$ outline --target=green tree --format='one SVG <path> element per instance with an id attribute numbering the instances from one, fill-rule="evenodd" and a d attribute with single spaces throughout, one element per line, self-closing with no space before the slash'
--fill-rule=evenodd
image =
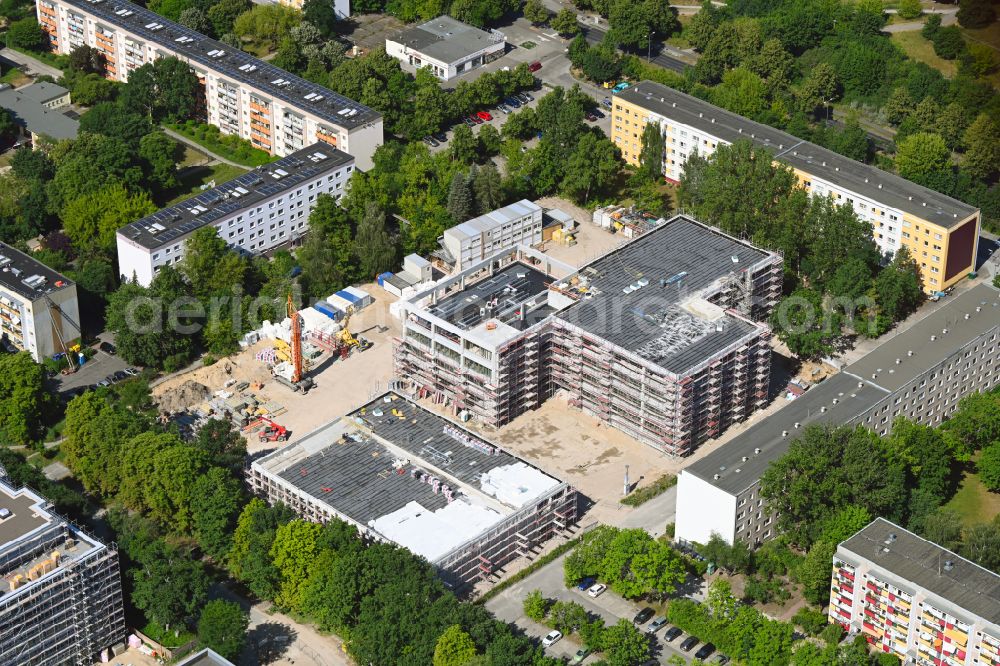
<path id="1" fill-rule="evenodd" d="M 822 294 L 814 289 L 798 289 L 781 301 L 771 317 L 771 324 L 780 340 L 786 344 L 791 352 L 801 358 L 815 358 L 832 353 L 832 341 L 841 334 L 839 315 L 835 312 L 824 308 Z"/>
<path id="2" fill-rule="evenodd" d="M 198 32 L 205 34 L 213 34 L 213 26 L 205 10 L 199 7 L 189 7 L 182 11 L 177 19 L 178 23 Z"/>
<path id="3" fill-rule="evenodd" d="M 989 0 L 960 0 L 957 18 L 960 25 L 965 28 L 974 29 L 983 28 L 988 26 L 996 20 L 996 11 Z"/>
<path id="4" fill-rule="evenodd" d="M 1000 163 L 1000 124 L 986 113 L 980 113 L 964 133 L 963 140 L 966 150 L 962 160 L 962 169 L 974 177 L 985 179 L 998 171 Z"/>
<path id="5" fill-rule="evenodd" d="M 242 484 L 226 470 L 220 467 L 211 467 L 207 472 L 197 478 L 193 485 L 190 500 L 194 536 L 203 550 L 217 562 L 223 561 L 231 545 L 233 532 L 244 498 Z"/>
<path id="6" fill-rule="evenodd" d="M 768 105 L 766 98 L 767 90 L 765 83 L 757 74 L 742 66 L 728 71 L 723 74 L 721 83 L 713 90 L 712 99 L 716 104 L 741 115 L 752 116 L 760 113 L 766 109 Z"/>
<path id="7" fill-rule="evenodd" d="M 832 65 L 822 62 L 815 66 L 802 83 L 797 93 L 800 110 L 807 112 L 813 112 L 821 106 L 828 106 L 840 96 L 840 82 L 837 72 Z"/>
<path id="8" fill-rule="evenodd" d="M 524 17 L 534 24 L 537 25 L 545 23 L 549 20 L 551 14 L 543 5 L 540 0 L 526 0 L 523 9 L 523 13 Z"/>
<path id="9" fill-rule="evenodd" d="M 51 209 L 60 211 L 79 197 L 96 194 L 100 190 L 118 184 L 131 192 L 137 190 L 142 180 L 142 170 L 134 164 L 132 152 L 126 143 L 119 138 L 90 133 L 82 133 L 76 140 L 60 145 L 65 151 L 55 155 L 56 170 L 51 182 L 47 185 Z"/>
<path id="10" fill-rule="evenodd" d="M 475 160 L 477 153 L 477 141 L 470 128 L 464 124 L 460 124 L 454 129 L 449 152 L 451 159 L 462 164 L 470 164 Z"/>
<path id="11" fill-rule="evenodd" d="M 803 586 L 803 594 L 808 601 L 815 604 L 822 604 L 829 600 L 829 594 L 831 571 L 830 563 L 832 560 L 836 545 L 822 541 L 817 541 L 810 549 L 805 558 L 796 571 L 796 577 Z"/>
<path id="12" fill-rule="evenodd" d="M 214 226 L 206 226 L 194 232 L 185 242 L 184 256 L 179 266 L 181 272 L 190 284 L 193 294 L 199 298 L 206 299 L 210 296 L 227 294 L 235 285 L 243 286 L 248 266 L 243 257 L 231 250 Z"/>
<path id="13" fill-rule="evenodd" d="M 576 13 L 569 9 L 561 9 L 550 21 L 550 27 L 563 37 L 569 37 L 575 35 L 581 30 L 577 20 Z"/>
<path id="14" fill-rule="evenodd" d="M 474 196 L 470 180 L 464 172 L 457 172 L 453 175 L 449 189 L 447 209 L 449 214 L 456 224 L 464 222 L 472 217 L 474 209 Z"/>
<path id="15" fill-rule="evenodd" d="M 61 215 L 66 235 L 73 241 L 75 247 L 82 252 L 90 254 L 110 253 L 114 250 L 115 236 L 118 229 L 158 210 L 146 193 L 132 194 L 120 185 L 111 185 L 91 193 L 72 200 Z"/>
<path id="16" fill-rule="evenodd" d="M 325 38 L 330 38 L 336 34 L 340 17 L 337 16 L 332 3 L 321 0 L 306 0 L 302 5 L 303 19 L 316 27 Z"/>
<path id="17" fill-rule="evenodd" d="M 942 21 L 942 14 L 932 13 L 927 18 L 921 32 L 921 36 L 928 40 L 932 40 L 941 27 Z"/>
<path id="18" fill-rule="evenodd" d="M 722 12 L 709 0 L 704 0 L 699 11 L 693 16 L 685 31 L 685 35 L 695 49 L 700 52 L 704 52 L 722 20 Z"/>
<path id="19" fill-rule="evenodd" d="M 307 578 L 310 566 L 318 554 L 317 540 L 322 529 L 320 525 L 300 520 L 293 520 L 277 528 L 270 552 L 271 557 L 280 577 L 280 587 L 275 602 L 286 608 L 296 610 L 302 606 L 302 588 Z"/>
<path id="20" fill-rule="evenodd" d="M 149 549 L 146 556 L 132 572 L 133 582 L 132 603 L 150 619 L 167 629 L 180 626 L 192 620 L 200 609 L 204 607 L 208 594 L 209 580 L 202 563 L 188 554 L 167 545 L 161 540 L 157 540 Z"/>
<path id="21" fill-rule="evenodd" d="M 907 88 L 902 86 L 893 89 L 893 90 L 882 109 L 887 121 L 894 125 L 898 125 L 914 110 L 914 102 Z"/>
<path id="22" fill-rule="evenodd" d="M 608 13 L 608 23 L 610 27 L 609 33 L 615 44 L 624 49 L 646 48 L 649 43 L 651 29 L 641 11 L 637 11 L 637 5 L 630 0 L 614 0 L 610 5 Z"/>
<path id="23" fill-rule="evenodd" d="M 180 145 L 162 132 L 157 131 L 146 134 L 139 140 L 138 154 L 146 163 L 148 180 L 159 190 L 168 190 L 177 186 L 176 167 L 181 158 L 183 152 Z"/>
<path id="24" fill-rule="evenodd" d="M 537 622 L 542 622 L 548 614 L 550 604 L 548 599 L 543 596 L 540 590 L 536 589 L 528 593 L 523 602 L 523 609 L 525 616 Z"/>
<path id="25" fill-rule="evenodd" d="M 93 47 L 83 44 L 73 48 L 70 52 L 68 58 L 69 67 L 76 72 L 91 73 L 97 74 L 103 72 L 104 68 L 104 59 L 101 51 Z"/>
<path id="26" fill-rule="evenodd" d="M 104 135 L 121 139 L 133 150 L 138 146 L 141 139 L 153 130 L 152 124 L 146 116 L 136 113 L 120 104 L 109 102 L 102 102 L 88 110 L 80 116 L 80 131 Z"/>
<path id="27" fill-rule="evenodd" d="M 471 636 L 462 630 L 461 626 L 456 624 L 448 627 L 438 639 L 434 651 L 433 666 L 467 666 L 476 656 L 476 646 Z"/>
<path id="28" fill-rule="evenodd" d="M 354 242 L 354 250 L 359 268 L 359 274 L 366 278 L 372 278 L 392 268 L 395 264 L 397 251 L 396 246 L 390 237 L 386 227 L 385 213 L 377 203 L 369 200 L 366 204 L 365 212 L 358 226 Z"/>
<path id="29" fill-rule="evenodd" d="M 997 70 L 998 65 L 996 53 L 993 47 L 984 43 L 974 42 L 967 43 L 966 56 L 960 63 L 960 71 L 968 70 L 974 77 L 985 77 Z"/>
<path id="30" fill-rule="evenodd" d="M 183 309 L 178 307 L 182 298 L 187 298 L 186 288 L 180 275 L 170 267 L 165 267 L 155 276 L 148 289 L 134 283 L 126 283 L 110 296 L 106 313 L 107 328 L 115 333 L 115 340 L 120 356 L 131 363 L 153 367 L 165 367 L 179 361 L 186 361 L 191 352 L 192 344 L 190 336 L 183 333 L 181 327 L 190 324 Z M 171 314 L 176 321 L 177 325 L 171 319 Z"/>
<path id="31" fill-rule="evenodd" d="M 547 617 L 547 623 L 556 629 L 567 635 L 576 631 L 588 621 L 588 614 L 585 608 L 576 602 L 570 601 L 558 601 L 550 607 Z"/>
<path id="32" fill-rule="evenodd" d="M 968 460 L 972 453 L 1000 440 L 1000 394 L 993 392 L 988 393 L 973 393 L 963 397 L 959 403 L 958 408 L 942 426 L 955 442 L 957 458 Z"/>
<path id="33" fill-rule="evenodd" d="M 201 645 L 212 649 L 226 659 L 233 660 L 238 659 L 246 641 L 246 634 L 249 623 L 249 614 L 242 610 L 238 603 L 221 600 L 212 600 L 205 605 L 201 612 L 198 623 L 198 637 Z"/>
<path id="34" fill-rule="evenodd" d="M 947 26 L 937 30 L 933 39 L 933 47 L 936 55 L 946 60 L 953 60 L 959 57 L 965 51 L 965 43 L 960 30 L 957 26 Z"/>
<path id="35" fill-rule="evenodd" d="M 923 7 L 919 0 L 901 0 L 896 11 L 900 17 L 906 19 L 914 19 L 919 17 L 923 12 Z"/>
<path id="36" fill-rule="evenodd" d="M 214 35 L 220 36 L 232 33 L 234 24 L 237 18 L 242 14 L 252 8 L 252 3 L 248 0 L 220 0 L 211 5 L 207 11 L 209 21 L 212 23 Z"/>
<path id="37" fill-rule="evenodd" d="M 1000 525 L 995 518 L 993 523 L 982 523 L 965 529 L 963 533 L 963 543 L 960 552 L 963 556 L 992 571 L 1000 571 Z"/>
<path id="38" fill-rule="evenodd" d="M 655 181 L 663 175 L 663 163 L 665 144 L 665 139 L 658 123 L 647 122 L 644 128 L 641 142 L 640 163 L 638 172 L 648 180 Z"/>
<path id="39" fill-rule="evenodd" d="M 499 172 L 493 162 L 489 162 L 481 168 L 476 170 L 474 177 L 473 186 L 478 214 L 483 214 L 501 207 L 504 200 L 504 192 Z"/>
<path id="40" fill-rule="evenodd" d="M 85 106 L 92 106 L 101 102 L 110 101 L 116 96 L 119 84 L 109 80 L 98 74 L 77 75 L 73 80 L 72 93 L 72 99 L 74 103 Z"/>
<path id="41" fill-rule="evenodd" d="M 852 505 L 845 505 L 822 520 L 818 539 L 830 544 L 838 544 L 850 537 L 871 522 L 872 516 L 866 508 Z"/>
<path id="42" fill-rule="evenodd" d="M 11 444 L 28 445 L 40 437 L 42 425 L 52 406 L 50 396 L 44 385 L 44 372 L 42 366 L 36 363 L 28 352 L 21 352 L 14 354 L 0 354 L 0 439 Z"/>
<path id="43" fill-rule="evenodd" d="M 994 492 L 1000 492 L 1000 441 L 996 441 L 983 449 L 976 463 L 976 467 L 980 480 L 987 489 Z"/>
<path id="44" fill-rule="evenodd" d="M 906 138 L 898 145 L 895 162 L 897 170 L 902 177 L 909 179 L 915 179 L 932 172 L 947 168 L 950 162 L 950 153 L 941 135 L 924 132 L 919 132 Z"/>
<path id="45" fill-rule="evenodd" d="M 919 267 L 904 245 L 895 254 L 892 262 L 879 273 L 875 280 L 874 287 L 876 298 L 881 315 L 893 323 L 902 320 L 916 309 L 922 302 L 924 297 Z"/>
<path id="46" fill-rule="evenodd" d="M 620 154 L 617 147 L 608 139 L 589 132 L 581 137 L 565 166 L 565 173 L 560 187 L 578 201 L 588 201 L 592 191 L 599 191 L 610 186 L 617 178 L 622 166 Z"/>
<path id="47" fill-rule="evenodd" d="M 945 107 L 938 117 L 938 130 L 949 149 L 956 150 L 962 147 L 964 133 L 973 120 L 965 106 L 957 102 L 952 102 Z"/>
<path id="48" fill-rule="evenodd" d="M 237 527 L 233 534 L 233 542 L 227 557 L 228 569 L 235 579 L 247 585 L 251 592 L 259 598 L 265 600 L 272 600 L 278 595 L 280 573 L 271 559 L 270 552 L 275 539 L 277 529 L 288 522 L 292 516 L 291 511 L 282 505 L 271 507 L 258 498 L 253 498 L 244 508 L 237 521 Z"/>
<path id="49" fill-rule="evenodd" d="M 499 131 L 492 125 L 484 125 L 481 129 L 478 137 L 479 149 L 478 151 L 480 155 L 484 159 L 499 153 L 500 148 L 502 141 Z"/>
<path id="50" fill-rule="evenodd" d="M 36 51 L 41 50 L 46 43 L 48 35 L 41 27 L 34 18 L 25 18 L 11 23 L 7 31 L 7 45 L 11 47 L 32 51 Z"/>
<path id="51" fill-rule="evenodd" d="M 651 653 L 651 645 L 648 639 L 627 619 L 622 618 L 614 625 L 608 627 L 603 631 L 602 644 L 608 666 L 633 666 L 648 658 Z"/>

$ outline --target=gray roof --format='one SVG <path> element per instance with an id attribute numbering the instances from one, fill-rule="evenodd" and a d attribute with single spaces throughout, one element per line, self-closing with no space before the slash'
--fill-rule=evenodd
<path id="1" fill-rule="evenodd" d="M 512 320 L 517 318 L 520 304 L 538 294 L 544 293 L 553 279 L 537 269 L 520 262 L 515 262 L 497 271 L 492 275 L 438 300 L 436 304 L 427 306 L 427 312 L 465 330 L 472 329 L 488 319 L 497 318 L 513 325 Z M 496 299 L 496 307 L 480 312 Z"/>
<path id="2" fill-rule="evenodd" d="M 41 104 L 45 104 L 68 94 L 69 90 L 54 83 L 43 81 L 31 84 L 17 89 L 18 92 L 25 97 Z"/>
<path id="3" fill-rule="evenodd" d="M 944 228 L 952 228 L 976 213 L 976 208 L 885 171 L 848 158 L 787 133 L 730 112 L 697 98 L 658 83 L 644 81 L 619 93 L 617 97 L 731 143 L 741 139 L 750 140 L 759 147 L 767 148 L 783 163 L 852 191 L 871 200 L 929 221 Z"/>
<path id="4" fill-rule="evenodd" d="M 827 422 L 839 425 L 848 423 L 869 409 L 878 401 L 1000 323 L 1000 293 L 990 285 L 983 283 L 942 303 L 940 308 L 902 332 L 888 334 L 878 347 L 843 371 L 830 377 L 775 413 L 758 422 L 711 453 L 683 469 L 731 494 L 737 494 L 755 484 L 768 466 L 786 452 L 796 432 L 795 422 L 802 427 L 811 423 Z M 929 341 L 932 333 L 938 336 L 936 342 Z M 941 335 L 941 330 L 947 326 L 950 333 Z M 901 358 L 901 365 L 895 366 L 895 358 Z M 915 352 L 912 358 L 907 356 L 908 349 Z M 747 463 L 742 462 L 743 456 L 750 457 Z M 872 371 L 878 376 L 872 379 Z"/>
<path id="5" fill-rule="evenodd" d="M 59 110 L 46 108 L 42 103 L 60 95 L 51 95 L 52 91 L 46 87 L 38 88 L 44 84 L 34 84 L 25 88 L 11 88 L 0 90 L 0 106 L 10 110 L 16 122 L 34 134 L 47 136 L 53 139 L 75 139 L 79 129 L 79 121 L 69 117 Z M 65 90 L 56 85 L 51 87 L 61 89 L 65 95 Z"/>
<path id="6" fill-rule="evenodd" d="M 175 664 L 175 666 L 234 666 L 233 663 L 223 657 L 210 648 L 206 648 L 198 652 L 190 655 Z"/>
<path id="7" fill-rule="evenodd" d="M 0 522 L 0 554 L 4 551 L 9 544 L 52 522 L 52 517 L 47 513 L 38 512 L 37 509 L 45 504 L 44 500 L 27 489 L 16 490 L 0 480 L 0 509 L 7 509 L 13 514 Z"/>
<path id="8" fill-rule="evenodd" d="M 897 390 L 929 368 L 941 362 L 970 341 L 993 329 L 1000 327 L 1000 292 L 985 282 L 954 297 L 905 331 L 892 337 L 858 361 L 847 367 L 846 371 L 891 391 Z"/>
<path id="9" fill-rule="evenodd" d="M 755 484 L 771 463 L 786 453 L 791 443 L 807 425 L 819 423 L 845 424 L 888 395 L 886 391 L 866 383 L 860 388 L 858 378 L 840 372 L 810 389 L 774 414 L 763 417 L 756 415 L 751 419 L 758 419 L 751 427 L 703 458 L 684 468 L 683 472 L 692 474 L 732 495 L 737 495 Z"/>
<path id="10" fill-rule="evenodd" d="M 0 241 L 0 285 L 7 290 L 33 301 L 59 290 L 71 287 L 75 284 L 64 276 L 26 254 Z"/>
<path id="11" fill-rule="evenodd" d="M 262 201 L 271 199 L 309 180 L 353 162 L 354 157 L 321 141 L 244 174 L 168 208 L 163 209 L 121 228 L 119 234 L 151 250 L 170 244 L 217 220 L 250 208 Z"/>
<path id="12" fill-rule="evenodd" d="M 216 71 L 230 79 L 254 87 L 302 111 L 311 113 L 340 127 L 351 129 L 379 119 L 380 114 L 366 106 L 236 49 L 172 21 L 146 8 L 124 0 L 63 0 L 67 4 L 89 13 L 114 26 L 119 26 L 140 37 L 163 47 L 208 69 Z M 355 112 L 353 116 L 339 113 L 344 109 Z"/>
<path id="13" fill-rule="evenodd" d="M 938 545 L 924 539 L 882 518 L 877 518 L 868 525 L 839 545 L 838 554 L 865 560 L 903 582 L 898 587 L 906 588 L 908 583 L 924 589 L 960 611 L 978 616 L 996 627 L 1000 625 L 1000 576 Z"/>
<path id="14" fill-rule="evenodd" d="M 447 15 L 442 15 L 423 24 L 406 29 L 386 39 L 404 45 L 430 58 L 446 63 L 453 63 L 485 49 L 496 41 L 491 34 L 461 22 Z"/>
<path id="15" fill-rule="evenodd" d="M 443 235 L 447 238 L 454 238 L 460 241 L 466 238 L 474 238 L 498 228 L 514 220 L 520 219 L 542 210 L 538 205 L 528 200 L 523 199 L 509 205 L 463 222 L 446 230 Z"/>
<path id="16" fill-rule="evenodd" d="M 747 336 L 759 334 L 759 326 L 727 313 L 713 321 L 696 316 L 681 304 L 718 285 L 719 281 L 772 257 L 768 253 L 685 217 L 678 216 L 591 263 L 580 272 L 599 293 L 590 298 L 581 299 L 558 313 L 556 317 L 675 373 L 681 373 Z M 627 293 L 622 290 L 642 281 L 648 284 Z"/>

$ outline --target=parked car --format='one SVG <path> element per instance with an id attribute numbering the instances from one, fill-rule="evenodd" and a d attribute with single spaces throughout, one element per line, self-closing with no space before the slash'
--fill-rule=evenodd
<path id="1" fill-rule="evenodd" d="M 585 117 L 587 121 L 594 122 L 597 120 L 597 116 L 591 112 L 587 111 L 589 112 L 585 112 Z"/>
<path id="2" fill-rule="evenodd" d="M 606 97 L 602 100 L 602 104 L 609 109 L 613 108 L 612 107 L 612 102 L 610 98 Z"/>
<path id="3" fill-rule="evenodd" d="M 106 379 L 102 380 L 95 385 L 98 387 L 107 387 L 111 385 L 111 382 Z"/>
<path id="4" fill-rule="evenodd" d="M 569 664 L 578 664 L 582 663 L 585 658 L 591 653 L 590 649 L 586 647 L 581 647 L 575 654 Z"/>
<path id="5" fill-rule="evenodd" d="M 516 93 L 515 96 L 524 106 L 534 99 L 530 94 L 523 92 L 521 93 Z"/>
<path id="6" fill-rule="evenodd" d="M 654 634 L 660 629 L 667 624 L 667 619 L 663 617 L 658 617 L 651 622 L 648 626 L 646 630 L 647 634 Z"/>
<path id="7" fill-rule="evenodd" d="M 491 114 L 485 110 L 477 111 L 477 116 L 480 120 L 485 121 L 491 121 L 493 118 Z"/>
<path id="8" fill-rule="evenodd" d="M 602 594 L 607 588 L 607 586 L 603 584 L 596 584 L 591 587 L 587 592 L 588 596 L 592 598 L 596 598 Z"/>
<path id="9" fill-rule="evenodd" d="M 464 124 L 470 127 L 474 127 L 477 123 L 470 117 L 465 117 L 467 118 L 463 118 L 463 120 Z"/>
<path id="10" fill-rule="evenodd" d="M 498 109 L 504 113 L 507 114 L 511 113 L 513 109 L 508 105 L 505 103 L 501 103 L 498 105 Z"/>
<path id="11" fill-rule="evenodd" d="M 579 591 L 586 591 L 592 587 L 595 583 L 596 579 L 592 577 L 587 577 L 580 581 L 577 587 Z"/>
<path id="12" fill-rule="evenodd" d="M 613 90 L 612 88 L 613 93 L 617 93 L 622 91 L 630 87 L 630 83 L 623 81 L 614 86 Z"/>
<path id="13" fill-rule="evenodd" d="M 519 108 L 522 106 L 521 102 L 517 99 L 512 96 L 507 98 L 502 101 L 507 104 L 514 108 Z"/>
<path id="14" fill-rule="evenodd" d="M 129 367 L 124 369 L 124 372 L 130 376 L 137 376 L 141 373 L 140 372 L 137 368 L 133 367 Z"/>
<path id="15" fill-rule="evenodd" d="M 715 651 L 715 646 L 711 643 L 706 643 L 695 653 L 695 658 L 703 660 L 709 656 Z"/>
<path id="16" fill-rule="evenodd" d="M 682 630 L 676 627 L 671 627 L 665 631 L 664 636 L 664 640 L 667 642 L 671 642 L 675 639 L 682 634 Z"/>
<path id="17" fill-rule="evenodd" d="M 447 136 L 445 132 L 432 132 L 432 137 L 441 143 L 447 142 Z"/>
<path id="18" fill-rule="evenodd" d="M 533 62 L 529 64 L 529 71 L 534 72 L 538 71 L 542 68 L 542 64 L 538 61 L 533 61 Z"/>
<path id="19" fill-rule="evenodd" d="M 543 647 L 549 647 L 559 641 L 563 636 L 561 632 L 557 630 L 553 630 L 542 639 L 542 643 Z"/>
<path id="20" fill-rule="evenodd" d="M 680 645 L 680 649 L 683 651 L 687 651 L 691 650 L 694 646 L 698 644 L 699 640 L 692 636 L 688 636 Z"/>
<path id="21" fill-rule="evenodd" d="M 113 372 L 113 376 L 116 381 L 123 381 L 129 378 L 131 376 L 123 370 Z"/>
<path id="22" fill-rule="evenodd" d="M 115 378 L 114 374 L 109 374 L 109 375 L 105 377 L 104 381 L 108 382 L 108 384 L 115 384 L 119 381 Z"/>
<path id="23" fill-rule="evenodd" d="M 110 355 L 116 355 L 116 347 L 112 344 L 103 340 L 99 345 L 98 349 Z"/>
<path id="24" fill-rule="evenodd" d="M 721 654 L 717 654 L 713 663 L 720 666 L 724 666 L 729 663 L 730 660 L 728 656 Z"/>
<path id="25" fill-rule="evenodd" d="M 604 113 L 598 109 L 594 109 L 592 112 L 597 118 L 602 119 L 605 117 Z"/>
<path id="26" fill-rule="evenodd" d="M 633 619 L 634 624 L 642 624 L 648 621 L 655 613 L 653 609 L 648 607 L 645 607 L 638 612 Z"/>
<path id="27" fill-rule="evenodd" d="M 432 147 L 436 147 L 440 145 L 437 140 L 430 136 L 423 137 L 423 142 Z"/>

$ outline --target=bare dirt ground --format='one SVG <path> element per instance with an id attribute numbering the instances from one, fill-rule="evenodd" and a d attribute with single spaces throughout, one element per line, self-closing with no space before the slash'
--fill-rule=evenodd
<path id="1" fill-rule="evenodd" d="M 308 374 L 315 382 L 314 388 L 304 396 L 273 380 L 266 365 L 254 357 L 257 352 L 273 345 L 265 340 L 233 356 L 221 359 L 215 364 L 173 377 L 152 389 L 154 398 L 173 409 L 193 406 L 203 401 L 202 394 L 192 383 L 203 385 L 211 393 L 223 388 L 227 380 L 262 382 L 264 386 L 255 393 L 261 402 L 275 401 L 287 410 L 274 420 L 292 431 L 290 441 L 295 441 L 324 424 L 360 406 L 385 389 L 392 374 L 392 338 L 401 334 L 400 323 L 389 315 L 388 306 L 395 298 L 376 285 L 368 284 L 361 287 L 373 296 L 373 304 L 352 316 L 349 328 L 355 336 L 362 335 L 375 345 L 365 352 L 355 352 L 346 360 L 331 361 L 328 354 L 319 357 Z M 254 437 L 249 437 L 248 448 L 251 453 L 274 447 L 272 443 L 260 444 Z M 181 390 L 191 397 L 191 404 L 183 405 L 185 401 L 176 397 Z"/>
<path id="2" fill-rule="evenodd" d="M 592 213 L 564 199 L 556 197 L 546 197 L 536 202 L 544 208 L 558 208 L 571 215 L 578 223 L 575 235 L 577 242 L 573 247 L 549 242 L 543 250 L 553 258 L 578 267 L 590 262 L 627 241 L 622 236 L 608 232 L 592 223 Z"/>

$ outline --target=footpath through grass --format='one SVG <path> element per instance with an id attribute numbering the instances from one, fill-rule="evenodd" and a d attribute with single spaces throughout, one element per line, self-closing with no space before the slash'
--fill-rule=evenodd
<path id="1" fill-rule="evenodd" d="M 233 162 L 249 167 L 256 167 L 270 162 L 276 159 L 263 150 L 254 147 L 250 142 L 235 135 L 222 134 L 218 128 L 214 126 L 189 120 L 184 123 L 167 124 L 167 127 L 200 145 L 210 152 Z"/>

